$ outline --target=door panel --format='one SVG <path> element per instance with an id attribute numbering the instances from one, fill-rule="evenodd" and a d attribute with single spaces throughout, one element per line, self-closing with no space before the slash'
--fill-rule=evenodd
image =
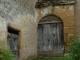
<path id="1" fill-rule="evenodd" d="M 49 24 L 39 24 L 38 29 L 38 52 L 39 56 L 60 56 L 58 55 L 62 56 L 63 54 L 64 49 L 63 45 L 62 34 L 62 24 L 60 23 L 53 23 Z"/>
<path id="2" fill-rule="evenodd" d="M 9 48 L 15 56 L 15 59 L 18 60 L 18 35 L 13 33 L 8 32 L 8 46 Z"/>

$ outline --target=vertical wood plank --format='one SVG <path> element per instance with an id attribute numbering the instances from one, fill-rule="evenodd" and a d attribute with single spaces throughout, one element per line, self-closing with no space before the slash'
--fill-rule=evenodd
<path id="1" fill-rule="evenodd" d="M 39 52 L 38 50 L 39 53 L 44 55 L 51 56 L 50 54 L 54 55 L 56 51 L 57 54 L 58 53 L 62 53 L 61 50 L 63 45 L 62 42 L 63 42 L 62 37 L 62 24 L 60 23 L 50 23 L 52 24 L 46 23 L 48 24 L 39 24 L 38 31 L 38 46 Z"/>

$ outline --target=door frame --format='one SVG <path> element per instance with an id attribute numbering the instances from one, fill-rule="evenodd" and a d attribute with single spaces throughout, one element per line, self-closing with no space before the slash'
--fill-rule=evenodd
<path id="1" fill-rule="evenodd" d="M 10 26 L 7 26 L 7 33 L 9 28 L 10 29 L 14 30 L 18 32 L 18 58 L 22 57 L 20 56 L 21 54 L 20 55 L 21 43 L 21 30 L 15 28 Z M 8 38 L 8 33 L 7 36 Z M 7 46 L 8 46 L 8 45 L 7 44 Z"/>

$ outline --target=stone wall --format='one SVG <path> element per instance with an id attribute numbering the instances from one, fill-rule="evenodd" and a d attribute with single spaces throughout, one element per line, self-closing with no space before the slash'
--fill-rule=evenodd
<path id="1" fill-rule="evenodd" d="M 54 7 L 50 6 L 44 8 L 38 9 L 35 8 L 35 4 L 37 0 L 32 1 L 34 0 L 0 0 L 0 40 L 4 40 L 5 42 L 5 46 L 7 46 L 7 32 L 8 28 L 7 30 L 8 26 L 9 26 L 15 29 L 20 31 L 19 36 L 19 43 L 20 41 L 19 46 L 19 57 L 21 60 L 25 60 L 25 59 L 29 58 L 29 59 L 37 55 L 37 43 L 38 35 L 37 31 L 38 23 L 42 18 L 48 15 L 53 14 L 61 18 L 63 22 L 64 26 L 64 41 L 67 45 L 68 44 L 68 40 L 73 36 L 74 24 L 74 7 L 73 5 L 57 6 Z"/>
<path id="2" fill-rule="evenodd" d="M 32 58 L 32 56 L 36 56 L 37 52 L 37 47 L 36 49 L 37 45 L 37 28 L 36 30 L 37 26 L 35 19 L 35 6 L 36 0 L 32 1 L 33 0 L 0 0 L 0 40 L 4 40 L 5 42 L 5 46 L 7 46 L 7 36 L 8 26 L 20 31 L 19 38 L 19 43 L 20 41 L 19 46 L 19 58 L 22 60 L 22 59 L 26 59 L 31 56 Z"/>
<path id="3" fill-rule="evenodd" d="M 74 25 L 74 5 L 67 5 L 63 6 L 59 6 L 51 7 L 51 6 L 40 9 L 37 9 L 37 16 L 38 14 L 37 18 L 37 22 L 38 22 L 44 17 L 51 14 L 55 15 L 61 18 L 64 26 L 64 41 L 65 45 L 69 45 L 69 39 L 70 41 L 73 37 Z"/>
<path id="4" fill-rule="evenodd" d="M 80 11 L 79 13 L 80 9 L 80 0 L 76 0 L 74 11 L 74 15 L 75 19 L 74 18 L 75 26 L 75 30 L 78 30 L 80 33 Z"/>

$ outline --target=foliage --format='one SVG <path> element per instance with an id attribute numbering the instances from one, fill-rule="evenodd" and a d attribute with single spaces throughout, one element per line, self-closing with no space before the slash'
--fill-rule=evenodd
<path id="1" fill-rule="evenodd" d="M 80 60 L 80 42 L 79 38 L 80 40 L 78 32 L 75 32 L 74 34 L 74 38 L 71 42 L 70 40 L 70 46 L 68 47 L 68 51 L 69 55 L 65 57 L 61 58 L 43 58 L 37 57 L 32 60 Z"/>
<path id="2" fill-rule="evenodd" d="M 73 41 L 70 42 L 69 51 L 68 49 L 69 55 L 67 56 L 67 60 L 80 60 L 80 42 L 79 38 L 80 40 L 78 32 L 76 32 L 74 33 L 74 37 Z"/>
<path id="3" fill-rule="evenodd" d="M 65 58 L 64 57 L 58 58 L 45 58 L 41 57 L 37 57 L 32 60 L 65 60 Z"/>
<path id="4" fill-rule="evenodd" d="M 14 57 L 14 56 L 10 50 L 4 47 L 2 42 L 0 40 L 0 60 L 15 60 Z"/>

